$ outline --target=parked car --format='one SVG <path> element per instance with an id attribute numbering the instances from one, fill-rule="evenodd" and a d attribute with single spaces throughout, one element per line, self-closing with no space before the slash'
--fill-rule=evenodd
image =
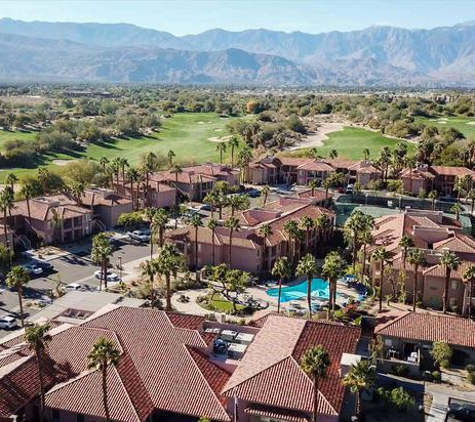
<path id="1" fill-rule="evenodd" d="M 39 267 L 45 271 L 52 271 L 54 270 L 54 266 L 49 262 L 41 260 L 37 259 L 39 260 L 35 260 L 33 264 L 38 267 Z"/>
<path id="2" fill-rule="evenodd" d="M 136 230 L 132 232 L 127 232 L 128 235 L 130 239 L 141 242 L 149 242 L 150 240 L 150 233 L 151 233 L 149 229 L 145 229 L 141 230 Z"/>
<path id="3" fill-rule="evenodd" d="M 106 274 L 107 281 L 118 281 L 119 279 L 118 275 L 115 273 L 108 270 Z M 94 276 L 98 279 L 102 278 L 101 277 L 101 270 L 98 270 L 94 272 Z"/>
<path id="4" fill-rule="evenodd" d="M 3 329 L 12 329 L 18 326 L 18 324 L 15 318 L 11 316 L 4 316 L 0 318 L 0 328 Z"/>
<path id="5" fill-rule="evenodd" d="M 348 194 L 353 194 L 354 190 L 354 185 L 352 184 L 348 184 L 345 190 L 345 193 Z"/>
<path id="6" fill-rule="evenodd" d="M 65 290 L 68 292 L 73 291 L 81 291 L 83 290 L 83 286 L 77 283 L 71 283 L 65 286 Z"/>
<path id="7" fill-rule="evenodd" d="M 33 302 L 36 306 L 43 307 L 47 306 L 53 303 L 53 301 L 50 297 L 46 296 L 41 296 L 43 297 L 34 300 Z"/>
<path id="8" fill-rule="evenodd" d="M 471 422 L 475 421 L 475 405 L 469 404 L 451 403 L 453 404 L 449 404 L 447 411 L 446 421 L 454 420 L 456 421 Z"/>
<path id="9" fill-rule="evenodd" d="M 32 264 L 23 265 L 23 268 L 27 271 L 30 276 L 33 275 L 40 275 L 43 273 L 43 269 L 39 266 L 37 264 L 31 263 Z"/>
<path id="10" fill-rule="evenodd" d="M 251 198 L 257 198 L 261 196 L 261 191 L 257 189 L 251 188 L 245 193 Z"/>

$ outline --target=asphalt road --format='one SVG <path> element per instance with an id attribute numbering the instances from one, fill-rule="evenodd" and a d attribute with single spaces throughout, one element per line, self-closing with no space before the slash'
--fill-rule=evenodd
<path id="1" fill-rule="evenodd" d="M 99 286 L 99 280 L 94 277 L 94 272 L 98 270 L 99 266 L 93 263 L 90 258 L 91 246 L 89 243 L 77 253 L 53 259 L 48 261 L 54 266 L 54 271 L 44 276 L 32 278 L 28 284 L 24 287 L 23 296 L 24 302 L 40 298 L 56 288 L 58 279 L 60 280 L 63 287 L 70 283 L 78 283 L 88 286 L 93 289 Z M 110 262 L 114 268 L 119 261 L 120 256 L 122 260 L 122 264 L 142 258 L 147 259 L 150 253 L 150 245 L 147 243 L 129 243 L 125 241 L 118 241 L 116 244 L 117 248 Z M 16 291 L 11 291 L 0 284 L 0 317 L 9 314 L 18 317 L 19 306 L 18 305 L 18 295 Z M 33 307 L 24 307 L 25 318 L 34 314 L 40 310 Z M 0 337 L 8 333 L 4 330 L 0 329 Z M 118 270 L 112 270 L 118 274 Z"/>

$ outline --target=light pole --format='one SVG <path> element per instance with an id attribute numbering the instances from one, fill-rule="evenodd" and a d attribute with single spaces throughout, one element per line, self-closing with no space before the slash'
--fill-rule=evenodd
<path id="1" fill-rule="evenodd" d="M 119 275 L 119 279 L 121 282 L 122 278 L 122 258 L 120 255 L 118 258 Z"/>

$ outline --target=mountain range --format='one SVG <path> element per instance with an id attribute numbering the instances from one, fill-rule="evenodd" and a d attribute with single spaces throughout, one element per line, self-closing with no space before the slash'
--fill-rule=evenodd
<path id="1" fill-rule="evenodd" d="M 0 79 L 6 81 L 74 81 L 193 84 L 198 83 L 278 85 L 391 86 L 412 86 L 435 87 L 452 86 L 475 87 L 475 21 L 448 27 L 440 27 L 428 30 L 375 26 L 359 31 L 310 34 L 299 32 L 288 33 L 261 29 L 232 32 L 214 28 L 197 35 L 175 36 L 169 33 L 126 24 L 25 22 L 4 18 L 0 20 Z"/>

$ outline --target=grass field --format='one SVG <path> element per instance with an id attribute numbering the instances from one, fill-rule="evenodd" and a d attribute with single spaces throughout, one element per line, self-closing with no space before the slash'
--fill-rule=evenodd
<path id="1" fill-rule="evenodd" d="M 370 152 L 370 158 L 377 158 L 382 147 L 387 146 L 392 150 L 399 141 L 407 143 L 409 153 L 415 150 L 415 145 L 404 140 L 393 139 L 385 137 L 379 133 L 359 128 L 349 127 L 345 127 L 343 130 L 327 134 L 329 139 L 324 141 L 324 146 L 317 147 L 318 154 L 327 157 L 330 150 L 335 149 L 338 153 L 338 158 L 356 159 L 354 160 L 363 159 L 363 149 L 368 148 Z M 311 148 L 303 148 L 295 151 L 292 155 L 302 156 Z"/>
<path id="2" fill-rule="evenodd" d="M 440 128 L 445 128 L 452 127 L 458 130 L 464 134 L 468 138 L 475 139 L 475 118 L 448 117 L 446 118 L 436 118 L 416 117 L 416 122 L 421 122 L 427 125 L 431 124 Z"/>
<path id="3" fill-rule="evenodd" d="M 170 149 L 174 150 L 176 154 L 175 161 L 183 163 L 200 163 L 208 161 L 219 162 L 219 154 L 216 150 L 216 142 L 209 141 L 208 138 L 226 136 L 227 132 L 225 127 L 230 118 L 222 118 L 214 113 L 184 113 L 178 114 L 165 121 L 161 131 L 150 136 L 144 137 L 116 140 L 100 144 L 90 144 L 85 151 L 60 154 L 53 154 L 42 157 L 33 168 L 18 168 L 0 172 L 0 183 L 9 171 L 13 171 L 18 177 L 34 174 L 38 165 L 46 165 L 53 171 L 59 167 L 52 162 L 56 159 L 68 160 L 86 157 L 98 161 L 103 155 L 110 159 L 119 156 L 126 158 L 132 166 L 139 163 L 141 156 L 151 151 L 165 156 Z M 0 148 L 7 139 L 34 139 L 36 133 L 0 132 Z M 224 154 L 225 160 L 229 159 L 230 151 Z"/>

